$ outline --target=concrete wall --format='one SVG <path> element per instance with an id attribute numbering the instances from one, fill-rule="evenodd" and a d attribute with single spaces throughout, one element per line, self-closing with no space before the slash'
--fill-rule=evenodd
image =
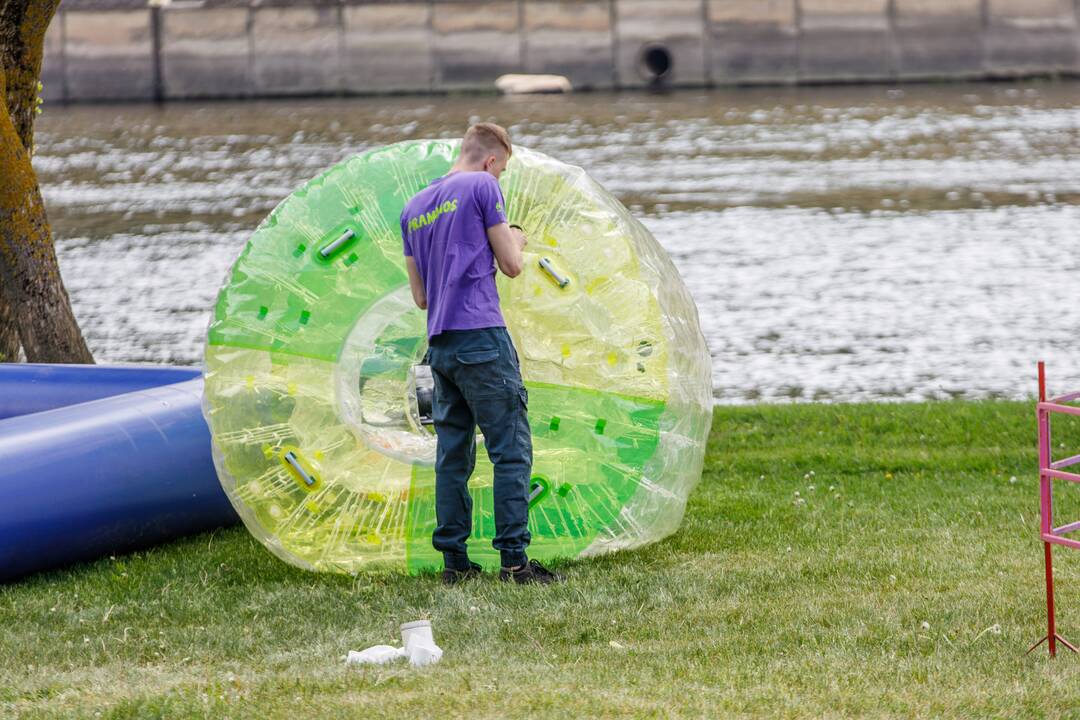
<path id="1" fill-rule="evenodd" d="M 451 90 L 481 87 L 490 89 L 498 76 L 511 72 L 520 72 L 523 65 L 522 41 L 520 28 L 521 4 L 514 0 L 494 0 L 487 2 L 434 2 L 432 9 L 431 38 L 434 54 L 434 87 Z"/>
<path id="2" fill-rule="evenodd" d="M 531 73 L 566 75 L 576 88 L 609 88 L 615 86 L 614 67 L 614 40 L 611 4 L 606 0 L 535 0 L 524 3 L 522 42 L 524 46 L 524 71 Z"/>
<path id="3" fill-rule="evenodd" d="M 496 77 L 509 71 L 567 75 L 577 88 L 697 87 L 732 84 L 960 79 L 1080 73 L 1080 0 L 149 0 L 64 0 L 48 34 L 42 75 L 46 100 L 122 100 L 491 90 Z"/>
<path id="4" fill-rule="evenodd" d="M 393 92 L 425 92 L 435 87 L 435 61 L 431 38 L 432 8 L 429 2 L 378 4 L 349 2 L 343 9 L 344 42 L 343 49 L 343 90 L 348 93 Z"/>
<path id="5" fill-rule="evenodd" d="M 338 93 L 343 88 L 341 7 L 335 4 L 312 4 L 305 6 L 261 6 L 251 14 L 251 41 L 253 94 L 261 96 L 322 94 Z"/>
<path id="6" fill-rule="evenodd" d="M 1001 75 L 1021 75 L 1045 68 L 1063 71 L 1075 70 L 1077 63 L 1077 9 L 1072 0 L 987 0 L 986 67 L 991 73 Z"/>
<path id="7" fill-rule="evenodd" d="M 237 97 L 253 94 L 252 38 L 249 34 L 249 10 L 244 7 L 178 7 L 162 14 L 161 55 L 163 95 L 173 98 L 209 97 Z"/>
<path id="8" fill-rule="evenodd" d="M 666 0 L 661 4 L 648 0 L 618 0 L 613 5 L 616 31 L 615 78 L 620 87 L 640 87 L 650 84 L 651 77 L 642 57 L 642 48 L 665 48 L 670 55 L 670 71 L 665 80 L 672 86 L 699 86 L 705 83 L 705 55 L 704 8 L 701 0 Z"/>
<path id="9" fill-rule="evenodd" d="M 975 77 L 984 74 L 983 0 L 895 0 L 894 40 L 897 76 L 903 79 L 918 79 L 926 77 L 952 77 L 956 78 Z"/>
<path id="10" fill-rule="evenodd" d="M 799 74 L 799 17 L 796 0 L 708 0 L 707 17 L 709 32 L 707 39 L 708 75 L 713 82 L 789 82 Z"/>
<path id="11" fill-rule="evenodd" d="M 151 31 L 151 13 L 144 9 L 118 9 L 106 11 L 86 10 L 72 10 L 63 12 L 64 43 L 63 56 L 65 98 L 84 100 L 133 100 L 151 98 L 155 89 L 153 35 Z"/>
<path id="12" fill-rule="evenodd" d="M 893 74 L 891 46 L 890 0 L 801 0 L 800 55 L 799 78 L 812 81 L 847 80 L 888 80 Z"/>

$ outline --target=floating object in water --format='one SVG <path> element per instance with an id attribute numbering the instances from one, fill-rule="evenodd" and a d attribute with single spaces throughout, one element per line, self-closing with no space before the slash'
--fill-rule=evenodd
<path id="1" fill-rule="evenodd" d="M 452 141 L 417 141 L 390 146 L 348 159 L 326 171 L 284 200 L 256 230 L 219 293 L 206 349 L 205 413 L 214 438 L 216 466 L 223 486 L 250 531 L 280 558 L 307 569 L 347 572 L 383 567 L 414 572 L 441 567 L 443 557 L 433 549 L 435 437 L 426 416 L 430 375 L 420 363 L 427 349 L 425 314 L 411 301 L 398 218 L 407 199 L 451 168 L 460 144 Z M 666 253 L 630 212 L 579 169 L 517 147 L 501 180 L 511 221 L 524 227 L 530 238 L 524 272 L 517 279 L 497 278 L 505 320 L 519 354 L 535 450 L 530 496 L 530 556 L 540 559 L 593 554 L 655 542 L 678 528 L 689 493 L 699 479 L 711 417 L 710 360 L 692 300 Z M 481 447 L 470 487 L 475 509 L 470 556 L 488 568 L 495 569 L 492 466 Z"/>
<path id="2" fill-rule="evenodd" d="M 566 76 L 546 74 L 504 74 L 497 79 L 495 84 L 498 91 L 505 94 L 550 94 L 569 93 L 573 91 L 572 85 Z"/>

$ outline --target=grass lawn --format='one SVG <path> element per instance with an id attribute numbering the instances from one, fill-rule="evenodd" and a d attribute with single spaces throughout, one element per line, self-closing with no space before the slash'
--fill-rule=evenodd
<path id="1" fill-rule="evenodd" d="M 0 716 L 469 718 L 950 716 L 1075 717 L 1080 713 L 1080 658 L 1064 653 L 1052 663 L 1043 651 L 1024 657 L 1024 650 L 1045 631 L 1033 403 L 953 403 L 717 408 L 703 481 L 693 495 L 679 533 L 640 551 L 562 565 L 570 581 L 554 588 L 511 587 L 490 578 L 447 590 L 432 576 L 339 577 L 309 574 L 282 564 L 239 528 L 194 537 L 161 548 L 37 576 L 0 589 Z M 439 665 L 415 670 L 404 664 L 362 670 L 343 666 L 345 651 L 397 640 L 398 623 L 427 616 L 446 655 Z M 1080 553 L 1057 548 L 1059 628 L 1066 637 L 1080 642 Z M 1062 521 L 1080 519 L 1080 488 L 1061 487 L 1058 508 Z M 1054 444 L 1057 454 L 1080 452 L 1080 427 L 1062 425 Z"/>

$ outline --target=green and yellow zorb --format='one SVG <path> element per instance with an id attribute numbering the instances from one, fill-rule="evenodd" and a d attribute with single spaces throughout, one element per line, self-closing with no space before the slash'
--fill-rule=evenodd
<path id="1" fill-rule="evenodd" d="M 286 198 L 256 230 L 230 272 L 215 306 L 206 349 L 204 411 L 213 437 L 215 462 L 223 487 L 250 531 L 281 559 L 304 568 L 352 573 L 373 569 L 425 570 L 441 566 L 441 555 L 433 549 L 435 436 L 422 415 L 416 392 L 424 389 L 425 315 L 411 302 L 398 219 L 407 199 L 450 168 L 460 145 L 455 141 L 415 141 L 357 155 L 329 169 Z M 689 493 L 699 479 L 711 417 L 710 361 L 694 304 L 671 261 L 647 230 L 582 170 L 517 147 L 501 180 L 510 221 L 523 226 L 529 238 L 525 271 L 513 281 L 499 274 L 498 285 L 504 316 L 520 357 L 534 447 L 530 503 L 531 558 L 576 557 L 643 545 L 666 536 L 678 528 Z M 470 556 L 488 567 L 497 567 L 490 464 L 480 437 L 476 470 L 469 483 L 475 506 Z"/>

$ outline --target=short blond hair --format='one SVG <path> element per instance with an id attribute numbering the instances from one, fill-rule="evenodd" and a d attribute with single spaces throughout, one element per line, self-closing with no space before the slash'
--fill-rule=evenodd
<path id="1" fill-rule="evenodd" d="M 508 131 L 500 125 L 488 122 L 473 124 L 467 131 L 462 142 L 461 155 L 471 161 L 478 161 L 493 153 L 497 153 L 500 149 L 504 151 L 509 159 L 512 154 L 512 144 Z"/>

